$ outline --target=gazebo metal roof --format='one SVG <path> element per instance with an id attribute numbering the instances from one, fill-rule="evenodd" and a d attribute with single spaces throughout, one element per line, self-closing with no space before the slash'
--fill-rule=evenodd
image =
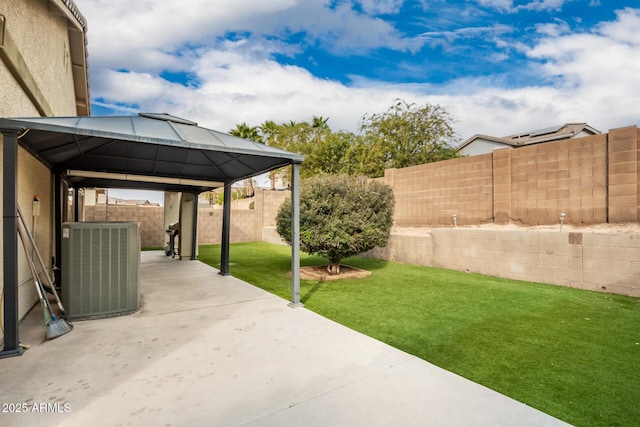
<path id="1" fill-rule="evenodd" d="M 68 175 L 69 182 L 76 187 L 114 187 L 156 189 L 179 191 L 201 192 L 291 164 L 302 162 L 303 156 L 199 126 L 194 122 L 166 114 L 141 113 L 136 116 L 0 118 L 0 128 L 14 128 L 21 129 L 19 137 L 20 144 L 53 169 Z"/>
<path id="2" fill-rule="evenodd" d="M 304 156 L 198 126 L 194 122 L 166 114 L 141 113 L 137 116 L 0 118 L 0 132 L 3 136 L 2 155 L 3 272 L 5 336 L 0 358 L 20 355 L 24 350 L 19 346 L 18 329 L 18 246 L 16 233 L 10 230 L 17 230 L 17 146 L 21 145 L 50 168 L 56 177 L 56 229 L 61 229 L 61 180 L 65 179 L 72 187 L 121 187 L 197 193 L 224 186 L 220 274 L 229 275 L 229 263 L 231 183 L 292 164 L 291 194 L 292 204 L 292 307 L 300 307 L 299 274 L 300 263 L 299 242 L 299 168 Z M 56 235 L 56 261 L 59 265 L 61 239 L 59 231 Z M 193 222 L 197 224 L 197 209 Z"/>

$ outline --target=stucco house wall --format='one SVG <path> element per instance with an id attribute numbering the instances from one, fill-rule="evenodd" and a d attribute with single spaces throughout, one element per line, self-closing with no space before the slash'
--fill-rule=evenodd
<path id="1" fill-rule="evenodd" d="M 0 114 L 3 116 L 38 116 L 39 114 L 37 110 L 20 87 L 4 63 L 0 61 L 0 90 Z M 2 137 L 0 134 L 0 141 Z"/>
<path id="2" fill-rule="evenodd" d="M 497 142 L 491 141 L 485 139 L 479 138 L 474 143 L 467 146 L 460 150 L 460 153 L 464 156 L 471 156 L 489 153 L 496 149 L 503 148 L 505 147 L 505 145 Z"/>
<path id="3" fill-rule="evenodd" d="M 44 0 L 3 0 L 0 4 L 0 14 L 5 16 L 4 22 L 5 32 L 13 41 L 38 87 L 55 116 L 73 116 L 77 115 L 67 18 L 58 12 L 56 7 Z M 9 71 L 5 61 L 0 61 L 0 74 L 2 84 L 0 88 L 0 115 L 5 116 L 41 116 Z"/>
<path id="4" fill-rule="evenodd" d="M 49 0 L 1 0 L 0 5 L 0 29 L 3 33 L 4 42 L 0 47 L 0 117 L 41 117 L 44 104 L 50 116 L 74 116 L 78 114 L 78 109 L 70 44 L 69 18 Z M 53 176 L 49 168 L 23 149 L 18 149 L 18 202 L 34 235 L 39 250 L 46 263 L 53 255 Z M 19 317 L 23 318 L 37 300 L 35 289 L 22 248 L 19 243 L 18 279 L 19 283 Z M 41 213 L 35 220 L 32 215 L 32 203 L 35 196 L 39 196 Z M 26 90 L 18 79 L 26 76 L 32 79 L 30 88 Z M 28 90 L 35 90 L 40 98 L 41 106 L 28 94 Z M 2 174 L 0 174 L 0 203 L 2 200 Z M 2 137 L 0 133 L 0 163 L 2 160 Z M 3 248 L 0 244 L 0 266 L 3 261 Z M 3 287 L 3 278 L 0 274 L 0 297 Z M 0 310 L 0 319 L 3 319 L 3 310 Z M 4 233 L 0 223 L 0 236 Z"/>

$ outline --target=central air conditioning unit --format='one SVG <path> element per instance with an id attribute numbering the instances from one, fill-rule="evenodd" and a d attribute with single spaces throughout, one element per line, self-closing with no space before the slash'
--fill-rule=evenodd
<path id="1" fill-rule="evenodd" d="M 62 300 L 68 319 L 75 320 L 116 316 L 131 313 L 139 308 L 139 292 L 140 238 L 139 223 L 131 222 L 76 222 L 62 224 L 61 280 Z"/>

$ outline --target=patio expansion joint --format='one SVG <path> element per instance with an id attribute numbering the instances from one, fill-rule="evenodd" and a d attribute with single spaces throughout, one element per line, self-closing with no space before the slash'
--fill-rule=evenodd
<path id="1" fill-rule="evenodd" d="M 171 310 L 169 311 L 162 311 L 154 312 L 153 310 L 145 311 L 144 307 L 137 314 L 141 317 L 147 317 L 162 316 L 177 313 L 191 312 L 196 311 L 210 309 L 212 308 L 229 306 L 247 303 L 256 301 L 269 300 L 267 299 L 279 298 L 275 295 L 267 295 L 262 297 L 236 301 L 209 305 L 189 308 Z"/>
<path id="2" fill-rule="evenodd" d="M 324 391 L 310 396 L 299 401 L 290 403 L 289 405 L 261 415 L 250 420 L 244 421 L 235 425 L 238 427 L 256 422 L 260 420 L 285 411 L 289 410 L 294 407 L 304 404 L 313 400 L 358 383 L 383 372 L 389 370 L 417 359 L 422 360 L 414 356 L 407 353 L 407 357 L 403 360 L 393 363 L 391 363 L 384 367 L 380 368 L 347 382 L 341 384 Z"/>

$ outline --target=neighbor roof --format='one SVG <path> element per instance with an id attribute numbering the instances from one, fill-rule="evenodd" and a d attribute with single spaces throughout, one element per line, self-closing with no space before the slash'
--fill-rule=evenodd
<path id="1" fill-rule="evenodd" d="M 478 139 L 495 142 L 514 147 L 550 141 L 552 140 L 572 138 L 584 131 L 591 135 L 600 134 L 601 132 L 585 123 L 565 123 L 567 124 L 558 125 L 541 129 L 515 134 L 502 137 L 498 137 L 480 134 L 477 134 L 466 140 L 457 147 L 459 151 Z"/>
<path id="2" fill-rule="evenodd" d="M 137 116 L 0 118 L 0 128 L 14 128 L 20 132 L 19 143 L 54 170 L 67 174 L 72 185 L 76 187 L 113 187 L 155 189 L 198 192 L 205 191 L 291 164 L 303 162 L 303 156 L 199 126 L 194 122 L 166 114 L 141 113 Z"/>
<path id="3" fill-rule="evenodd" d="M 554 139 L 572 138 L 582 132 L 586 132 L 592 135 L 601 133 L 599 131 L 585 123 L 567 123 L 562 125 L 558 125 L 546 128 L 503 137 L 504 139 L 508 139 L 515 142 L 515 145 L 525 145 L 538 142 L 542 142 Z"/>

